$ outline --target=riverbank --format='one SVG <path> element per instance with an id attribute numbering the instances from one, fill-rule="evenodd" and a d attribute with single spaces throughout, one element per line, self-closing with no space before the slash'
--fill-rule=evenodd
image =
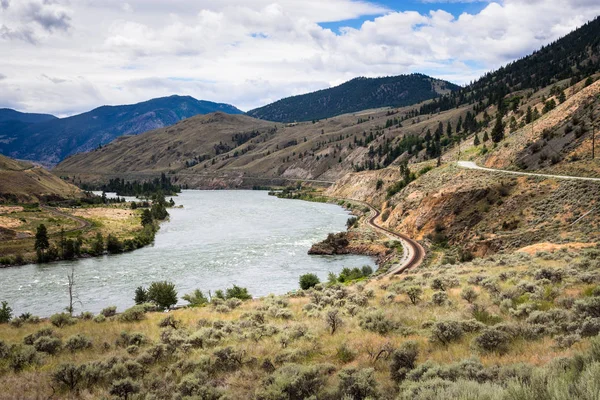
<path id="1" fill-rule="evenodd" d="M 152 243 L 161 219 L 153 218 L 142 223 L 144 209 L 136 205 L 150 207 L 150 203 L 120 203 L 63 207 L 51 207 L 47 205 L 28 204 L 20 205 L 0 206 L 0 268 L 23 265 L 31 263 L 81 259 L 135 250 Z M 39 255 L 35 249 L 37 229 L 41 224 L 46 228 L 48 245 Z M 161 214 L 162 219 L 167 215 Z"/>
<path id="2" fill-rule="evenodd" d="M 309 254 L 316 255 L 343 255 L 348 254 L 369 256 L 375 259 L 377 267 L 376 275 L 381 275 L 386 273 L 394 266 L 406 261 L 404 245 L 398 240 L 392 240 L 377 230 L 373 229 L 370 223 L 371 208 L 361 202 L 344 199 L 339 199 L 325 195 L 321 192 L 312 188 L 306 189 L 287 188 L 281 191 L 270 191 L 269 195 L 284 199 L 336 204 L 343 207 L 352 213 L 353 217 L 349 218 L 346 225 L 348 231 L 336 233 L 330 233 L 326 239 L 312 245 Z"/>

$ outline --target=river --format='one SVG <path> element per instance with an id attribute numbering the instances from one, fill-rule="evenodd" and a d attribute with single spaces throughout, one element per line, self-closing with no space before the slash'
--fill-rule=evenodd
<path id="1" fill-rule="evenodd" d="M 115 305 L 121 311 L 132 305 L 135 288 L 159 280 L 174 281 L 180 297 L 198 288 L 205 293 L 228 287 L 234 284 L 248 288 L 254 297 L 271 294 L 282 294 L 298 288 L 298 279 L 301 274 L 312 272 L 324 280 L 329 272 L 338 273 L 344 267 L 376 266 L 371 257 L 353 255 L 335 256 L 311 256 L 306 253 L 312 244 L 325 238 L 329 232 L 342 231 L 349 216 L 348 212 L 337 205 L 280 199 L 270 196 L 265 191 L 185 191 L 173 199 L 184 208 L 169 209 L 170 220 L 162 223 L 154 244 L 130 253 L 72 261 L 0 269 L 0 301 L 7 300 L 15 315 L 25 312 L 44 317 L 64 310 L 68 303 L 68 286 L 67 275 L 73 268 L 75 277 L 75 290 L 78 299 L 74 312 L 89 311 L 96 313 L 106 306 Z"/>

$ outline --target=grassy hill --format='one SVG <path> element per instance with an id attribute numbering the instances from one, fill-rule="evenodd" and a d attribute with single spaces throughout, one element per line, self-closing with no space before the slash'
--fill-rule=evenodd
<path id="1" fill-rule="evenodd" d="M 359 77 L 335 87 L 321 90 L 311 93 L 286 98 L 265 106 L 249 111 L 248 115 L 262 119 L 281 122 L 292 122 L 318 120 L 368 109 L 384 107 L 400 107 L 415 104 L 452 91 L 458 90 L 459 86 L 445 81 L 439 80 L 420 74 L 413 74 L 388 77 L 376 78 Z"/>
<path id="2" fill-rule="evenodd" d="M 205 114 L 217 111 L 238 114 L 242 112 L 233 106 L 197 100 L 188 96 L 169 96 L 131 105 L 115 106 L 103 106 L 88 112 L 70 117 L 34 123 L 17 122 L 13 120 L 0 123 L 0 152 L 14 158 L 33 160 L 48 166 L 56 164 L 71 154 L 88 151 L 108 143 L 121 135 L 135 135 L 143 132 L 170 125 L 198 114 Z"/>
<path id="3" fill-rule="evenodd" d="M 74 199 L 82 196 L 83 192 L 75 186 L 64 181 L 43 168 L 29 163 L 17 161 L 0 155 L 0 201 L 17 203 L 28 202 L 35 202 L 54 199 Z"/>

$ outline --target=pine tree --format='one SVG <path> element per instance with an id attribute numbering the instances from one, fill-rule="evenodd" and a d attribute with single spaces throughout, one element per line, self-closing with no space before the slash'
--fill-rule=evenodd
<path id="1" fill-rule="evenodd" d="M 447 136 L 450 137 L 452 136 L 452 127 L 450 121 L 448 121 L 446 131 Z"/>
<path id="2" fill-rule="evenodd" d="M 475 146 L 479 146 L 480 145 L 480 141 L 478 135 L 479 134 L 476 134 L 474 140 L 474 144 Z"/>
<path id="3" fill-rule="evenodd" d="M 34 248 L 37 252 L 38 256 L 38 261 L 43 262 L 45 257 L 44 256 L 45 251 L 50 247 L 49 243 L 47 229 L 44 224 L 40 224 L 37 229 L 35 237 L 35 241 Z"/>
<path id="4" fill-rule="evenodd" d="M 462 128 L 462 122 L 463 124 L 462 116 L 460 116 L 457 123 L 456 127 L 456 131 L 457 133 L 461 132 Z"/>
<path id="5" fill-rule="evenodd" d="M 489 139 L 489 137 L 487 131 L 485 131 L 483 137 L 483 142 L 487 142 Z"/>
<path id="6" fill-rule="evenodd" d="M 566 96 L 564 90 L 562 90 L 559 95 L 558 98 L 559 103 L 563 104 L 566 100 Z"/>
<path id="7" fill-rule="evenodd" d="M 532 109 L 530 105 L 527 109 L 525 120 L 526 124 L 528 124 L 532 122 Z"/>
<path id="8" fill-rule="evenodd" d="M 491 135 L 493 142 L 497 143 L 504 139 L 504 126 L 502 120 L 502 115 L 499 111 L 499 113 L 497 113 L 495 125 L 492 131 Z"/>

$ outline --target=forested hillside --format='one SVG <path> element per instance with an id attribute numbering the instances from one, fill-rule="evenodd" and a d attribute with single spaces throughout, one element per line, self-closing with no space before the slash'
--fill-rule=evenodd
<path id="1" fill-rule="evenodd" d="M 458 89 L 458 86 L 448 82 L 439 80 L 420 74 L 413 74 L 378 78 L 359 77 L 335 87 L 297 96 L 289 97 L 263 107 L 249 111 L 248 115 L 262 119 L 280 122 L 289 122 L 317 120 L 368 109 L 384 107 L 400 107 L 415 104 Z"/>

